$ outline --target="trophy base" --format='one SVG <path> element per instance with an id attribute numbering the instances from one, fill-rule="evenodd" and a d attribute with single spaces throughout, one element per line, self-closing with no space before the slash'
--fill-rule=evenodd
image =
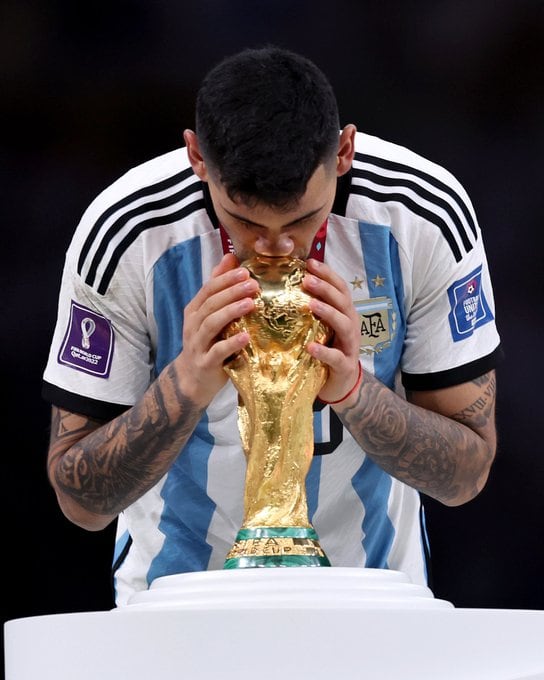
<path id="1" fill-rule="evenodd" d="M 327 567 L 331 566 L 327 557 L 319 544 L 317 533 L 310 527 L 258 527 L 241 529 L 238 533 L 234 544 L 227 555 L 223 569 L 231 569 L 269 567 Z"/>

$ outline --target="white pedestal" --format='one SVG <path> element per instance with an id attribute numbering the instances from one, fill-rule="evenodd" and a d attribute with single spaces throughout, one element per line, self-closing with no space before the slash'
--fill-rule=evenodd
<path id="1" fill-rule="evenodd" d="M 155 581 L 149 591 L 136 595 L 128 606 L 110 611 L 30 617 L 5 623 L 6 680 L 239 680 L 244 677 L 272 680 L 285 676 L 315 680 L 531 680 L 544 679 L 544 611 L 459 609 L 447 601 L 436 599 L 428 588 L 414 585 L 400 572 L 366 569 L 322 568 L 280 568 L 205 572 L 164 577 Z"/>

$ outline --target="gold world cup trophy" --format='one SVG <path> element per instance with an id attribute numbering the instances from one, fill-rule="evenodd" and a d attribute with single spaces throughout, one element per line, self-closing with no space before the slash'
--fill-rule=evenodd
<path id="1" fill-rule="evenodd" d="M 325 344 L 331 336 L 331 329 L 314 316 L 308 305 L 310 297 L 301 286 L 306 264 L 300 259 L 287 257 L 271 258 L 257 256 L 241 263 L 260 284 L 255 310 L 230 324 L 224 331 L 225 338 L 241 331 L 249 331 L 250 341 L 246 347 L 226 362 L 225 369 L 238 391 L 238 425 L 247 463 L 245 486 L 243 523 L 224 564 L 225 569 L 262 567 L 331 566 L 319 543 L 318 537 L 308 518 L 306 478 L 313 456 L 313 403 L 327 376 L 327 367 L 312 357 L 305 348 L 310 340 Z"/>

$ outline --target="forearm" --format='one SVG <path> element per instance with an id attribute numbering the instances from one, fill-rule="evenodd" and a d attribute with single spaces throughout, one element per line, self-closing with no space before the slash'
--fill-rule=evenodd
<path id="1" fill-rule="evenodd" d="M 91 530 L 101 529 L 108 524 L 123 510 L 157 483 L 170 467 L 191 434 L 202 412 L 179 388 L 174 369 L 170 365 L 156 380 L 137 404 L 112 421 L 98 428 L 90 421 L 82 422 L 78 430 L 64 421 L 78 416 L 57 410 L 52 426 L 49 460 L 49 475 L 62 509 L 66 516 L 78 525 Z"/>
<path id="2" fill-rule="evenodd" d="M 347 405 L 340 404 L 336 409 L 338 416 L 365 452 L 383 469 L 394 477 L 447 505 L 459 505 L 475 497 L 485 484 L 494 455 L 494 448 L 481 436 L 471 428 L 453 419 L 412 404 L 390 390 L 373 376 L 366 372 L 360 391 Z"/>

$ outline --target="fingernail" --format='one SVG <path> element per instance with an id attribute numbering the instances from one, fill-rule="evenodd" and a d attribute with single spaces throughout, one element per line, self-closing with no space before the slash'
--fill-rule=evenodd
<path id="1" fill-rule="evenodd" d="M 314 299 L 312 299 L 309 304 L 310 304 L 310 308 L 312 312 L 318 314 L 322 312 L 323 312 L 324 308 L 323 304 L 318 300 Z"/>

